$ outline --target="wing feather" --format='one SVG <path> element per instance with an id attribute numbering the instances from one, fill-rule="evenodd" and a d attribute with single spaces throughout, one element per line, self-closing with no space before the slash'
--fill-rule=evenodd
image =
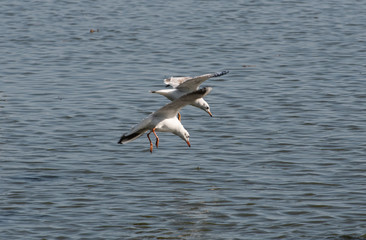
<path id="1" fill-rule="evenodd" d="M 164 79 L 164 83 L 169 86 L 173 86 L 171 87 L 175 88 L 184 82 L 192 78 L 193 77 L 169 77 L 171 78 Z"/>
<path id="2" fill-rule="evenodd" d="M 122 136 L 118 142 L 118 144 L 124 144 L 132 141 L 136 139 L 145 133 L 149 129 L 152 117 L 152 115 L 150 115 L 144 119 L 139 123 L 133 127 L 130 131 Z"/>
<path id="3" fill-rule="evenodd" d="M 120 139 L 118 143 L 119 144 L 123 144 L 127 143 L 136 139 L 145 133 L 148 129 L 140 129 L 140 130 L 127 135 L 128 134 L 124 134 Z"/>
<path id="4" fill-rule="evenodd" d="M 197 90 L 198 88 L 203 82 L 212 77 L 212 74 L 207 74 L 203 75 L 188 79 L 183 82 L 176 87 L 176 88 L 180 90 L 185 91 L 191 92 Z"/>

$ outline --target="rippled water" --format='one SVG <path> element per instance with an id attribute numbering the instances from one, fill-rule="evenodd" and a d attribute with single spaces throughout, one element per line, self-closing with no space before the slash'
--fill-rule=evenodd
<path id="1" fill-rule="evenodd" d="M 281 1 L 181 1 L 177 2 L 155 1 L 5 1 L 1 2 L 0 69 L 0 234 L 2 239 L 366 239 L 366 94 L 365 67 L 366 59 L 365 4 L 361 1 Z M 174 75 L 197 75 L 229 69 L 229 75 L 209 80 L 204 84 L 214 87 L 212 93 L 205 98 L 211 106 L 214 117 L 190 106 L 182 110 L 182 122 L 191 135 L 191 149 L 176 135 L 160 133 L 160 147 L 150 154 L 146 136 L 125 145 L 117 145 L 119 137 L 148 114 L 168 102 L 164 97 L 147 93 L 164 87 L 161 79 Z"/>

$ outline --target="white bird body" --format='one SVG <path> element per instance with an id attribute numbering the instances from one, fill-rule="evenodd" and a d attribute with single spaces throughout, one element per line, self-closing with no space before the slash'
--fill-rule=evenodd
<path id="1" fill-rule="evenodd" d="M 180 137 L 190 146 L 189 138 L 189 134 L 178 119 L 177 114 L 181 108 L 187 105 L 192 103 L 196 100 L 206 95 L 211 92 L 212 88 L 207 87 L 184 95 L 178 98 L 164 106 L 144 119 L 138 124 L 132 128 L 129 132 L 123 135 L 120 139 L 118 143 L 123 144 L 127 143 L 136 139 L 142 135 L 147 131 L 150 130 L 147 136 L 150 142 L 150 152 L 152 152 L 153 146 L 149 136 L 150 133 L 153 132 L 156 138 L 156 145 L 158 148 L 159 139 L 156 134 L 156 132 L 171 132 L 176 135 Z"/>
<path id="2" fill-rule="evenodd" d="M 168 86 L 172 86 L 172 89 L 164 89 L 150 92 L 155 93 L 162 95 L 166 97 L 172 101 L 188 93 L 198 90 L 199 86 L 205 81 L 210 78 L 214 77 L 218 77 L 226 74 L 230 71 L 223 71 L 218 73 L 210 74 L 206 74 L 194 77 L 172 77 L 164 79 L 164 83 Z M 205 111 L 212 117 L 209 104 L 202 98 L 200 98 L 189 104 Z"/>

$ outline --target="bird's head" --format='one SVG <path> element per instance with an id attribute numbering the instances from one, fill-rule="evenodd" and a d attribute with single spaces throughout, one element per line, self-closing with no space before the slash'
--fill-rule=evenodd
<path id="1" fill-rule="evenodd" d="M 212 117 L 213 116 L 210 110 L 210 107 L 208 103 L 206 102 L 205 102 L 199 107 L 206 112 Z"/>
<path id="2" fill-rule="evenodd" d="M 190 148 L 189 135 L 189 134 L 187 130 L 182 127 L 181 131 L 180 131 L 176 134 L 183 139 L 187 144 Z"/>

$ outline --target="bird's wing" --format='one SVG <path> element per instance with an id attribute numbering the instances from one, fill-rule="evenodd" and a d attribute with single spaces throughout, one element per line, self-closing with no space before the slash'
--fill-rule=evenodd
<path id="1" fill-rule="evenodd" d="M 205 74 L 203 75 L 194 77 L 186 80 L 174 88 L 181 90 L 182 91 L 191 92 L 197 90 L 200 85 L 205 81 L 210 78 L 211 78 L 212 74 Z"/>
<path id="2" fill-rule="evenodd" d="M 173 86 L 171 87 L 175 88 L 181 84 L 182 83 L 192 78 L 193 77 L 169 77 L 171 78 L 164 79 L 164 83 L 168 86 Z"/>
<path id="3" fill-rule="evenodd" d="M 118 143 L 120 144 L 124 144 L 134 140 L 136 139 L 145 133 L 148 129 L 139 129 L 139 130 L 130 134 L 124 134 L 120 139 Z"/>
<path id="4" fill-rule="evenodd" d="M 205 81 L 210 78 L 217 77 L 227 74 L 230 71 L 221 71 L 223 72 L 219 72 L 210 74 L 206 74 L 198 76 L 191 78 L 186 79 L 179 84 L 179 85 L 174 88 L 176 88 L 182 91 L 192 92 L 193 91 L 197 90 L 201 84 Z"/>
<path id="5" fill-rule="evenodd" d="M 180 110 L 182 108 L 187 105 L 192 103 L 196 100 L 200 98 L 202 98 L 211 92 L 212 88 L 210 87 L 206 87 L 201 89 L 200 89 L 190 93 L 186 94 L 175 100 L 169 103 L 152 114 L 155 116 L 160 116 L 163 118 L 171 118 L 177 115 L 177 114 Z"/>
<path id="6" fill-rule="evenodd" d="M 141 136 L 142 135 L 149 129 L 148 126 L 148 125 L 151 121 L 151 115 L 148 116 L 148 117 L 144 119 L 130 130 L 129 132 L 123 135 L 120 139 L 118 143 L 120 144 L 124 144 L 134 140 Z"/>

